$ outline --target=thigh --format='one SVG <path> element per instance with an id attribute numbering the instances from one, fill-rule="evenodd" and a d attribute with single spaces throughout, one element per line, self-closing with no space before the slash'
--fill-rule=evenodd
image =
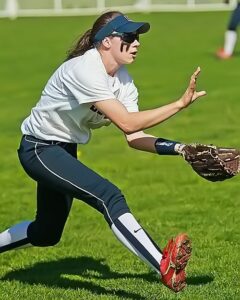
<path id="1" fill-rule="evenodd" d="M 238 4 L 237 8 L 233 11 L 228 27 L 229 30 L 236 30 L 237 27 L 240 22 L 240 4 Z"/>
<path id="2" fill-rule="evenodd" d="M 62 193 L 82 200 L 104 214 L 109 219 L 117 217 L 120 211 L 128 210 L 123 196 L 118 188 L 110 182 L 93 171 L 79 161 L 66 149 L 57 145 L 53 145 L 47 146 L 40 143 L 30 144 L 25 142 L 19 152 L 19 156 L 23 166 L 27 173 L 33 178 L 40 183 Z"/>

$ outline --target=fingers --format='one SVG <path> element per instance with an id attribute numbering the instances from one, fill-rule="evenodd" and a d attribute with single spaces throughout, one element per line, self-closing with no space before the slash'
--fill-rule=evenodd
<path id="1" fill-rule="evenodd" d="M 201 71 L 201 68 L 199 67 L 198 66 L 195 72 L 194 72 L 191 79 L 192 79 L 194 84 L 191 85 L 192 89 L 193 87 L 195 88 L 197 78 Z M 206 95 L 207 94 L 206 91 L 201 91 L 197 92 L 194 93 L 196 93 L 195 97 L 198 98 Z"/>
<path id="2" fill-rule="evenodd" d="M 186 107 L 200 97 L 204 96 L 207 94 L 206 91 L 201 91 L 197 92 L 196 89 L 196 82 L 197 78 L 201 71 L 201 69 L 202 68 L 198 67 L 197 68 L 193 74 L 192 74 L 189 85 L 185 93 L 182 98 L 184 106 L 185 107 Z"/>
<path id="3" fill-rule="evenodd" d="M 197 92 L 198 97 L 204 96 L 208 93 L 205 91 L 199 91 L 201 92 Z"/>
<path id="4" fill-rule="evenodd" d="M 195 77 L 197 77 L 201 71 L 201 68 L 199 67 L 197 67 L 196 71 L 194 73 Z"/>
<path id="5" fill-rule="evenodd" d="M 207 94 L 206 91 L 198 91 L 200 92 L 195 92 L 193 97 L 192 98 L 191 102 L 193 102 L 200 97 L 205 96 Z"/>
<path id="6" fill-rule="evenodd" d="M 197 78 L 200 72 L 201 72 L 201 68 L 199 67 L 198 66 L 196 70 L 191 77 L 191 82 L 196 83 Z"/>

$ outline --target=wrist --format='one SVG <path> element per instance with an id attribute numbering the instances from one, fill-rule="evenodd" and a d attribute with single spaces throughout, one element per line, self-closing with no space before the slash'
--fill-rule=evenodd
<path id="1" fill-rule="evenodd" d="M 178 110 L 181 110 L 185 108 L 185 106 L 182 100 L 182 98 L 181 98 L 175 102 Z"/>
<path id="2" fill-rule="evenodd" d="M 182 149 L 185 145 L 180 143 L 180 142 L 169 140 L 162 138 L 157 138 L 155 142 L 155 146 L 156 152 L 160 155 L 178 155 L 180 154 Z"/>
<path id="3" fill-rule="evenodd" d="M 182 153 L 183 148 L 187 145 L 179 143 L 176 143 L 174 148 L 175 152 L 176 152 L 181 155 Z"/>

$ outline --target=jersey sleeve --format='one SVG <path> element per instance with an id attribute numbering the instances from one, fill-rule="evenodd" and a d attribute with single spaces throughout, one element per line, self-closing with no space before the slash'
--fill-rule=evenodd
<path id="1" fill-rule="evenodd" d="M 129 85 L 129 86 L 127 90 L 126 96 L 123 100 L 123 103 L 129 112 L 137 112 L 139 111 L 138 102 L 138 91 L 136 87 L 133 82 Z"/>
<path id="2" fill-rule="evenodd" d="M 95 67 L 92 65 L 83 64 L 79 65 L 77 64 L 70 70 L 69 70 L 64 83 L 73 96 L 79 104 L 88 103 L 104 100 L 111 99 L 115 99 L 115 96 L 109 87 L 108 78 L 107 80 L 107 75 L 101 67 L 96 64 Z"/>
<path id="3" fill-rule="evenodd" d="M 124 87 L 124 90 L 123 95 L 122 95 L 120 100 L 129 112 L 137 112 L 139 111 L 138 102 L 138 91 L 135 85 L 131 76 L 127 73 L 126 69 L 122 71 L 126 71 L 124 73 L 122 72 L 124 79 L 122 79 L 122 83 Z"/>

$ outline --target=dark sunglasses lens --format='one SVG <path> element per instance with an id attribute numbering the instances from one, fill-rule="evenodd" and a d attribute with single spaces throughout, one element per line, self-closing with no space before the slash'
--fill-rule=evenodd
<path id="1" fill-rule="evenodd" d="M 122 36 L 122 40 L 127 43 L 133 43 L 135 40 L 139 41 L 139 35 L 137 34 L 130 33 L 126 33 Z"/>

